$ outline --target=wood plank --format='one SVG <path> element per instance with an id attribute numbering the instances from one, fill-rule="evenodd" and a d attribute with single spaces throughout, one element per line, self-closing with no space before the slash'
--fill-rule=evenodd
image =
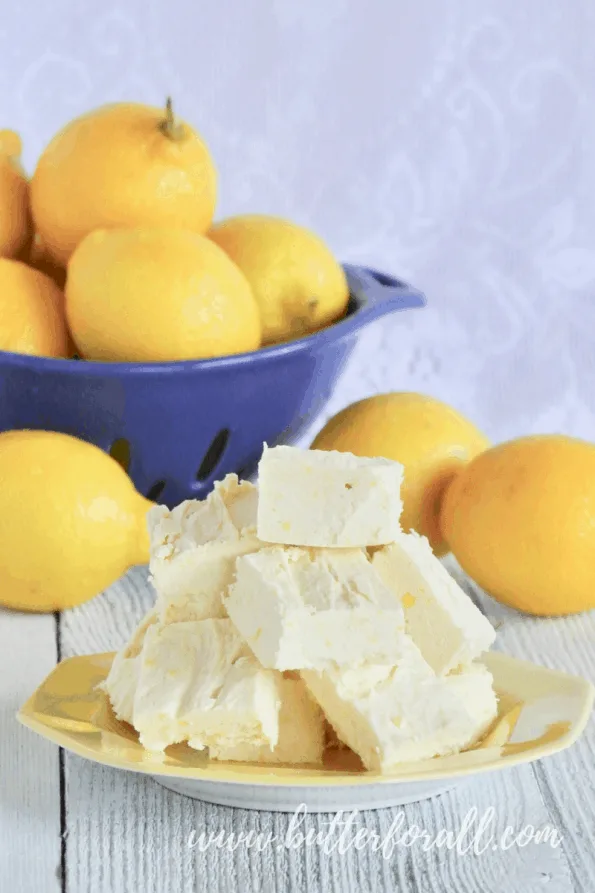
<path id="1" fill-rule="evenodd" d="M 595 852 L 592 845 L 595 833 L 595 717 L 592 716 L 584 733 L 577 743 L 567 751 L 533 764 L 532 768 L 551 815 L 563 834 L 563 844 L 578 891 L 592 889 L 595 872 Z M 573 617 L 550 619 L 511 618 L 502 624 L 499 647 L 511 654 L 557 669 L 583 676 L 595 684 L 595 614 L 591 613 Z"/>
<path id="2" fill-rule="evenodd" d="M 562 834 L 564 848 L 571 870 L 576 890 L 591 890 L 595 871 L 595 852 L 592 845 L 595 832 L 595 714 L 590 719 L 583 735 L 573 747 L 562 753 L 534 763 L 531 767 L 550 815 Z M 556 618 L 542 618 L 526 616 L 498 603 L 463 576 L 450 558 L 447 563 L 451 571 L 474 597 L 498 629 L 496 648 L 516 657 L 581 676 L 595 684 L 595 612 Z"/>
<path id="3" fill-rule="evenodd" d="M 257 890 L 359 891 L 373 893 L 401 889 L 418 893 L 440 893 L 451 888 L 466 893 L 498 891 L 529 893 L 547 885 L 558 893 L 571 893 L 574 884 L 564 850 L 536 844 L 506 851 L 488 848 L 483 854 L 462 856 L 454 850 L 438 849 L 426 854 L 419 843 L 409 849 L 399 845 L 388 860 L 370 850 L 326 853 L 319 847 L 304 847 L 294 850 L 273 846 L 261 853 L 241 847 L 232 853 L 213 848 L 204 853 L 186 846 L 191 831 L 255 831 L 285 836 L 289 817 L 214 806 L 179 797 L 146 778 L 93 765 L 67 754 L 64 759 L 66 776 L 68 891 L 72 893 L 119 893 L 136 888 L 152 893 L 171 888 L 182 893 L 198 890 L 242 891 Z M 553 822 L 540 783 L 528 766 L 505 773 L 487 775 L 444 796 L 403 808 L 403 829 L 416 824 L 432 837 L 441 829 L 459 830 L 469 810 L 475 808 L 479 816 L 493 806 L 495 834 L 499 834 L 509 824 L 519 831 L 527 822 L 539 827 Z M 62 616 L 62 644 L 64 656 L 119 647 L 153 600 L 144 571 L 136 570 L 97 599 Z M 386 835 L 399 810 L 361 813 L 357 823 L 382 836 Z M 302 830 L 318 830 L 331 820 L 331 815 L 307 815 Z"/>
<path id="4" fill-rule="evenodd" d="M 56 661 L 56 644 L 55 621 L 53 615 L 28 615 L 0 610 L 0 889 L 18 893 L 57 893 L 60 889 L 60 790 L 58 749 L 23 727 L 14 719 L 17 710 L 53 667 Z"/>

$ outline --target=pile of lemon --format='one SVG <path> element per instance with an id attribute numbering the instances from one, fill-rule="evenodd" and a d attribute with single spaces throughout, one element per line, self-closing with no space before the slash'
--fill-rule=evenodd
<path id="1" fill-rule="evenodd" d="M 164 110 L 130 103 L 105 106 L 73 121 L 58 133 L 43 152 L 30 183 L 19 164 L 20 140 L 12 131 L 0 131 L 0 349 L 39 355 L 109 361 L 170 361 L 228 355 L 295 338 L 331 324 L 346 312 L 348 289 L 343 271 L 323 242 L 308 230 L 287 221 L 259 215 L 238 216 L 213 225 L 217 188 L 215 168 L 205 143 L 186 122 L 176 119 L 169 101 Z M 427 535 L 438 555 L 451 550 L 469 575 L 497 599 L 531 614 L 562 614 L 595 608 L 595 445 L 563 436 L 526 437 L 493 447 L 473 424 L 443 403 L 419 394 L 391 393 L 370 398 L 346 408 L 326 424 L 312 446 L 396 459 L 405 466 L 402 527 Z M 148 505 L 116 462 L 95 447 L 65 435 L 48 432 L 9 432 L 0 436 L 0 601 L 12 607 L 46 611 L 74 605 L 96 594 L 132 564 L 147 560 L 148 544 L 144 517 Z"/>
<path id="2" fill-rule="evenodd" d="M 317 331 L 345 315 L 349 294 L 344 271 L 325 244 L 312 232 L 289 221 L 263 215 L 241 215 L 213 224 L 217 193 L 217 176 L 210 152 L 201 137 L 189 124 L 175 116 L 169 99 L 164 109 L 129 102 L 103 106 L 72 121 L 53 138 L 40 157 L 30 183 L 19 164 L 20 140 L 11 130 L 0 133 L 0 349 L 51 357 L 79 356 L 87 360 L 144 362 L 196 359 L 241 353 Z"/>

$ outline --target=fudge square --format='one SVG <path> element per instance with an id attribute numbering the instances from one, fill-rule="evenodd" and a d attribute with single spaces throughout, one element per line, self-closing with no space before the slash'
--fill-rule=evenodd
<path id="1" fill-rule="evenodd" d="M 445 675 L 461 665 L 470 663 L 490 648 L 495 638 L 495 630 L 434 554 L 427 539 L 412 531 L 408 534 L 402 533 L 393 543 L 375 550 L 371 560 L 380 577 L 402 603 L 405 612 L 406 630 L 436 674 Z"/>
<path id="2" fill-rule="evenodd" d="M 220 482 L 216 483 L 212 492 L 203 501 L 191 500 L 185 501 L 171 511 L 164 506 L 154 506 L 147 515 L 151 543 L 150 564 L 151 579 L 158 596 L 156 606 L 159 621 L 165 623 L 226 617 L 221 598 L 233 578 L 236 556 L 259 549 L 263 545 L 256 539 L 256 510 L 258 491 L 250 482 L 240 482 L 235 474 L 229 474 Z"/>
<path id="3" fill-rule="evenodd" d="M 348 547 L 382 545 L 392 542 L 400 532 L 399 518 L 402 510 L 400 491 L 404 468 L 398 463 L 384 458 L 362 458 L 334 451 L 304 450 L 281 445 L 270 449 L 266 445 L 259 466 L 259 496 L 257 516 L 257 537 L 266 542 L 299 546 L 324 547 Z"/>
<path id="4" fill-rule="evenodd" d="M 324 716 L 299 676 L 284 678 L 283 674 L 262 668 L 244 645 L 229 619 L 211 619 L 200 621 L 181 621 L 166 625 L 160 625 L 153 610 L 141 622 L 130 641 L 116 656 L 104 686 L 117 717 L 137 726 L 144 746 L 158 752 L 172 742 L 186 740 L 198 750 L 208 746 L 211 759 L 271 763 L 303 763 L 318 765 L 322 762 L 326 730 Z"/>
<path id="5" fill-rule="evenodd" d="M 271 546 L 237 559 L 236 578 L 224 600 L 228 615 L 263 666 L 279 670 L 323 669 L 329 666 L 370 662 L 393 665 L 408 645 L 403 607 L 399 598 L 385 585 L 362 549 L 304 549 L 293 547 Z"/>
<path id="6" fill-rule="evenodd" d="M 199 621 L 181 621 L 167 625 L 153 624 L 146 631 L 141 652 L 134 698 L 132 722 L 145 749 L 157 752 L 171 744 L 186 741 L 195 749 L 209 748 L 211 756 L 217 757 L 219 750 L 230 746 L 275 747 L 279 734 L 279 694 L 277 676 L 261 667 L 251 654 L 228 619 L 207 619 Z"/>
<path id="7" fill-rule="evenodd" d="M 497 715 L 497 699 L 493 689 L 493 679 L 487 668 L 478 663 L 472 663 L 447 676 L 436 677 L 412 642 L 409 652 L 393 667 L 368 665 L 359 668 L 343 667 L 321 672 L 306 669 L 301 674 L 312 694 L 319 703 L 340 740 L 358 754 L 366 768 L 371 771 L 390 772 L 400 763 L 427 759 L 456 752 L 473 744 L 484 735 Z"/>

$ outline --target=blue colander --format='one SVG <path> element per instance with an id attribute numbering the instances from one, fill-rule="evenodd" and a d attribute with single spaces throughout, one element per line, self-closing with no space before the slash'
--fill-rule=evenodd
<path id="1" fill-rule="evenodd" d="M 233 470 L 243 477 L 252 473 L 260 457 L 263 441 L 272 444 L 293 442 L 324 407 L 364 325 L 390 312 L 424 306 L 422 293 L 385 274 L 361 267 L 346 266 L 351 296 L 347 315 L 341 321 L 311 336 L 255 352 L 207 360 L 149 364 L 82 362 L 35 357 L 0 352 L 0 431 L 27 428 L 60 431 L 83 438 L 112 453 L 126 467 L 138 490 L 148 497 L 171 506 L 187 498 L 202 498 L 211 488 L 214 480 Z"/>

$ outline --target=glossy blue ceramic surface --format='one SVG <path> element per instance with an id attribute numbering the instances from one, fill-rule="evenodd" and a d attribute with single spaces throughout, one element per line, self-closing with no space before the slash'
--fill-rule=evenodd
<path id="1" fill-rule="evenodd" d="M 109 452 L 115 442 L 124 438 L 130 449 L 129 473 L 139 491 L 171 506 L 187 498 L 201 498 L 211 489 L 213 482 L 232 470 L 245 475 L 252 473 L 260 457 L 263 441 L 272 444 L 294 441 L 324 407 L 364 325 L 388 313 L 424 306 L 423 294 L 390 276 L 361 267 L 345 266 L 351 293 L 348 315 L 338 323 L 308 337 L 248 354 L 197 361 L 150 364 L 81 362 L 43 358 L 0 352 L 0 431 L 25 428 L 61 431 L 81 437 Z"/>

